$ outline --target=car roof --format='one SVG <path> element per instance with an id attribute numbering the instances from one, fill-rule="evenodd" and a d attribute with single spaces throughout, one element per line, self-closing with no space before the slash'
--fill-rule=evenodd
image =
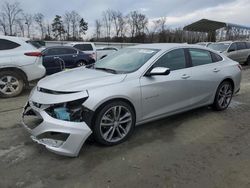
<path id="1" fill-rule="evenodd" d="M 29 41 L 30 39 L 25 37 L 21 37 L 11 36 L 0 35 L 0 39 L 4 39 L 18 42 L 22 41 L 23 42 Z"/>
<path id="2" fill-rule="evenodd" d="M 80 51 L 78 49 L 71 46 L 49 46 L 51 47 L 46 47 L 44 50 L 56 48 L 64 48 L 73 49 L 77 51 Z"/>
<path id="3" fill-rule="evenodd" d="M 95 43 L 89 42 L 71 42 L 67 44 L 71 45 L 82 44 L 89 44 L 93 45 Z"/>
<path id="4" fill-rule="evenodd" d="M 179 43 L 153 43 L 151 44 L 142 44 L 129 47 L 127 48 L 142 48 L 151 49 L 168 50 L 174 48 L 195 48 L 206 49 L 207 51 L 207 48 L 199 45 L 194 44 L 193 46 L 193 44 Z"/>

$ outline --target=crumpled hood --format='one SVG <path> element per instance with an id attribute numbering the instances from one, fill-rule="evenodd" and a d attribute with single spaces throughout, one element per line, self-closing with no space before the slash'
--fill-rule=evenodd
<path id="1" fill-rule="evenodd" d="M 126 76 L 126 74 L 113 74 L 99 70 L 90 69 L 81 67 L 79 68 L 78 68 L 59 73 L 46 77 L 38 82 L 37 86 L 41 88 L 44 88 L 49 90 L 58 91 L 78 91 L 89 90 L 87 89 L 118 83 L 122 81 L 123 81 Z"/>

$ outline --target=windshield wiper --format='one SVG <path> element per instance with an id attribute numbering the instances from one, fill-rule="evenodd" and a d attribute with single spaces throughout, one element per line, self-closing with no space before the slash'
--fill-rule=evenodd
<path id="1" fill-rule="evenodd" d="M 117 71 L 113 69 L 105 68 L 98 67 L 94 67 L 94 69 L 99 70 L 101 70 L 115 74 L 117 74 Z"/>

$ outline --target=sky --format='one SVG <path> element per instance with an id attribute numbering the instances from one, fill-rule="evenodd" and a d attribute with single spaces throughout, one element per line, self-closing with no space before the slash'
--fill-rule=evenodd
<path id="1" fill-rule="evenodd" d="M 93 34 L 94 25 L 94 21 L 101 18 L 103 10 L 109 9 L 120 10 L 125 15 L 131 11 L 137 10 L 147 15 L 150 24 L 154 20 L 160 17 L 167 17 L 166 26 L 172 28 L 181 27 L 203 18 L 250 26 L 250 0 L 8 0 L 8 2 L 20 2 L 22 9 L 28 13 L 35 13 L 40 12 L 44 14 L 47 20 L 52 20 L 56 14 L 62 15 L 67 11 L 76 10 L 89 24 L 89 30 L 88 34 L 89 36 Z M 5 0 L 0 0 L 0 7 L 3 2 Z"/>

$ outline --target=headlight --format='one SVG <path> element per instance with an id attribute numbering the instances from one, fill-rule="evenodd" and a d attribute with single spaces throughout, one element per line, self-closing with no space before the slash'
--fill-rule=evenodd
<path id="1" fill-rule="evenodd" d="M 84 107 L 82 104 L 86 101 L 88 97 L 84 98 L 73 101 L 63 103 L 52 105 L 50 107 L 45 110 L 51 117 L 62 120 L 66 121 L 79 122 L 83 121 L 82 119 L 83 117 Z"/>

